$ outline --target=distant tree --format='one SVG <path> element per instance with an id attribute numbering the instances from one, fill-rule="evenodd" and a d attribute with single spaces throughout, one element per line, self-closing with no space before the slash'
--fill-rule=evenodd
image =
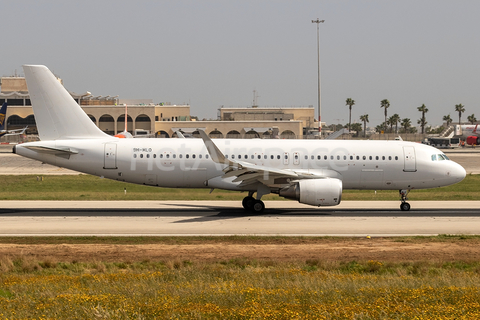
<path id="1" fill-rule="evenodd" d="M 473 123 L 477 122 L 477 120 L 475 116 L 474 115 L 473 113 L 472 115 L 468 116 L 467 119 L 471 124 L 475 124 Z"/>
<path id="2" fill-rule="evenodd" d="M 346 105 L 349 106 L 349 121 L 348 128 L 349 132 L 351 128 L 351 114 L 352 106 L 355 105 L 355 101 L 353 99 L 349 98 L 347 98 L 346 101 Z"/>
<path id="3" fill-rule="evenodd" d="M 395 125 L 395 133 L 398 133 L 398 122 L 400 122 L 400 116 L 397 114 L 393 114 L 389 119 L 389 120 L 391 127 L 391 131 L 393 131 L 393 125 Z"/>
<path id="4" fill-rule="evenodd" d="M 409 132 L 409 128 L 411 127 L 411 120 L 409 118 L 405 118 L 401 120 L 401 125 L 404 129 L 404 132 L 407 133 Z"/>
<path id="5" fill-rule="evenodd" d="M 443 116 L 443 121 L 447 122 L 446 123 L 446 125 L 447 127 L 451 125 L 450 124 L 454 121 L 453 120 L 450 115 L 450 114 Z"/>
<path id="6" fill-rule="evenodd" d="M 464 111 L 465 113 L 465 106 L 461 105 L 463 104 L 458 104 L 456 105 L 455 106 L 455 111 L 458 112 L 459 118 L 459 126 L 461 123 L 461 116 Z"/>
<path id="7" fill-rule="evenodd" d="M 381 131 L 386 132 L 385 125 L 385 123 L 382 123 L 378 125 L 375 128 L 376 132 L 380 133 L 383 132 Z"/>
<path id="8" fill-rule="evenodd" d="M 364 114 L 366 115 L 361 115 L 360 118 L 361 122 L 362 120 L 364 124 L 364 137 L 366 137 L 366 123 L 369 122 L 368 115 L 369 114 Z"/>
<path id="9" fill-rule="evenodd" d="M 390 102 L 386 99 L 385 99 L 381 101 L 381 108 L 384 108 L 384 114 L 385 118 L 384 125 L 384 132 L 386 132 L 387 124 L 387 109 L 389 108 L 390 104 Z"/>
<path id="10" fill-rule="evenodd" d="M 425 115 L 428 111 L 428 109 L 423 103 L 422 106 L 421 106 L 416 109 L 422 113 L 422 117 L 417 121 L 418 125 L 419 123 L 422 129 L 422 132 L 420 133 L 424 134 L 425 130 L 425 127 L 427 123 Z"/>
<path id="11" fill-rule="evenodd" d="M 356 132 L 355 136 L 358 137 L 360 132 L 362 131 L 362 127 L 361 123 L 354 123 L 351 125 L 351 129 Z"/>

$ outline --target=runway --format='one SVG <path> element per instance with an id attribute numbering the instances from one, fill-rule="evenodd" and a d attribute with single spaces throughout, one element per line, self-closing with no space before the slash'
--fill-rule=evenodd
<path id="1" fill-rule="evenodd" d="M 392 236 L 453 234 L 480 234 L 480 201 L 411 201 L 412 208 L 408 213 L 399 210 L 399 201 L 346 201 L 335 207 L 317 208 L 300 204 L 293 201 L 267 201 L 265 213 L 257 215 L 246 212 L 238 201 L 127 201 L 123 202 L 97 201 L 2 201 L 0 212 L 0 235 L 7 236 L 191 236 L 239 235 L 288 236 Z"/>

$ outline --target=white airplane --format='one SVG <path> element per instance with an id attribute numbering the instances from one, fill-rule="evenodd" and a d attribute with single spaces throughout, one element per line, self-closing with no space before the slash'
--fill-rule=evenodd
<path id="1" fill-rule="evenodd" d="M 25 65 L 24 70 L 41 141 L 25 143 L 14 147 L 14 153 L 61 167 L 116 180 L 161 187 L 186 188 L 215 188 L 248 192 L 242 203 L 245 209 L 261 213 L 265 207 L 261 199 L 263 195 L 272 193 L 313 206 L 334 206 L 340 203 L 343 189 L 400 190 L 402 211 L 411 209 L 405 198 L 410 190 L 447 186 L 461 181 L 466 175 L 464 168 L 452 161 L 441 151 L 432 147 L 416 143 L 401 141 L 298 140 L 224 139 L 211 139 L 201 130 L 201 139 L 119 139 L 103 133 L 90 119 L 45 66 Z"/>
<path id="2" fill-rule="evenodd" d="M 466 141 L 467 144 L 472 145 L 480 145 L 480 128 L 478 124 L 474 125 L 455 125 L 454 128 L 454 136 L 462 139 Z"/>
<path id="3" fill-rule="evenodd" d="M 28 127 L 28 126 L 22 129 L 9 130 L 5 130 L 6 113 L 7 109 L 7 102 L 4 102 L 1 108 L 0 109 L 0 137 L 7 136 L 13 136 L 20 135 L 24 134 Z"/>

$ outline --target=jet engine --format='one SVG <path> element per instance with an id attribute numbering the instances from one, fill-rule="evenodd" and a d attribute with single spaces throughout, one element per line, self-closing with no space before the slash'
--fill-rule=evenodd
<path id="1" fill-rule="evenodd" d="M 466 143 L 469 145 L 479 145 L 480 143 L 480 137 L 474 136 L 468 136 L 466 140 Z"/>
<path id="2" fill-rule="evenodd" d="M 342 181 L 338 179 L 324 178 L 326 179 L 308 179 L 300 180 L 288 187 L 279 190 L 279 195 L 289 199 L 297 200 L 302 203 L 314 206 L 334 206 L 340 204 L 342 192 Z"/>

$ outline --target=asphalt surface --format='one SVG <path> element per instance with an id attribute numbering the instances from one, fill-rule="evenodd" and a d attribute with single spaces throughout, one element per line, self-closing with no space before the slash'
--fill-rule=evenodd
<path id="1" fill-rule="evenodd" d="M 398 201 L 357 201 L 343 202 L 339 207 L 316 208 L 289 201 L 267 201 L 265 213 L 257 214 L 246 212 L 238 201 L 217 201 L 213 203 L 206 201 L 133 201 L 120 202 L 100 201 L 87 202 L 75 201 L 30 201 L 26 202 L 14 201 L 3 201 L 0 211 L 0 235 L 65 235 L 80 236 L 93 235 L 98 236 L 113 235 L 117 236 L 208 235 L 277 235 L 292 236 L 296 235 L 313 236 L 364 236 L 368 235 L 385 236 L 456 234 L 480 234 L 480 201 L 457 202 L 453 201 L 424 201 L 410 202 L 413 208 L 407 212 L 400 211 Z"/>

